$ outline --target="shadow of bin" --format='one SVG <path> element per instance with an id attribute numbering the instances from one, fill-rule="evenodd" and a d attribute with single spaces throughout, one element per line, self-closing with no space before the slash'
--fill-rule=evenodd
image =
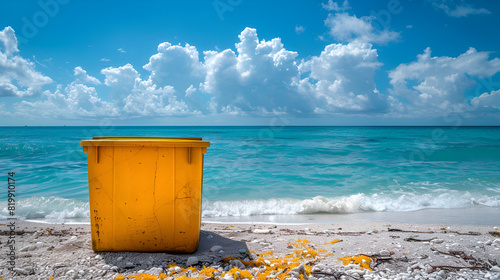
<path id="1" fill-rule="evenodd" d="M 93 140 L 83 140 L 80 144 L 87 155 L 88 164 L 89 194 L 92 245 L 93 251 L 123 251 L 191 253 L 197 250 L 199 239 L 201 216 L 203 161 L 206 150 L 210 143 L 194 137 L 94 137 Z"/>

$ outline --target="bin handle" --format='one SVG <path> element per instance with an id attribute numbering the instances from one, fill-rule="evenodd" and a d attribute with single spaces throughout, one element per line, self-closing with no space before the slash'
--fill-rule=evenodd
<path id="1" fill-rule="evenodd" d="M 96 162 L 99 163 L 99 146 L 96 146 Z"/>
<path id="2" fill-rule="evenodd" d="M 193 149 L 189 147 L 188 150 L 188 164 L 191 164 L 191 149 Z"/>

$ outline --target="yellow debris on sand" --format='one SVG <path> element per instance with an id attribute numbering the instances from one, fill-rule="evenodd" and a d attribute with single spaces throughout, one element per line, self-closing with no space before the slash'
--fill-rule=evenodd
<path id="1" fill-rule="evenodd" d="M 358 264 L 361 268 L 371 270 L 370 264 L 372 261 L 372 260 L 369 256 L 363 255 L 358 255 L 356 256 L 348 256 L 340 258 L 338 260 L 343 262 L 344 265 L 354 264 Z"/>

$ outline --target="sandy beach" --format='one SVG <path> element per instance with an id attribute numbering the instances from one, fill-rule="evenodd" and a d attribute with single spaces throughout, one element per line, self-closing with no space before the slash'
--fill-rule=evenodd
<path id="1" fill-rule="evenodd" d="M 8 258 L 2 257 L 0 264 L 0 278 L 5 279 L 172 279 L 176 278 L 215 279 L 335 279 L 500 279 L 500 235 L 496 226 L 458 226 L 438 224 L 433 225 L 378 222 L 366 221 L 295 225 L 203 223 L 201 227 L 200 244 L 196 253 L 180 255 L 163 253 L 109 252 L 94 253 L 91 248 L 90 226 L 85 224 L 77 225 L 53 224 L 16 221 L 15 241 L 16 247 L 15 265 L 13 271 L 9 271 Z M 7 243 L 10 234 L 6 222 L 1 222 L 1 253 L 4 257 L 10 252 Z"/>

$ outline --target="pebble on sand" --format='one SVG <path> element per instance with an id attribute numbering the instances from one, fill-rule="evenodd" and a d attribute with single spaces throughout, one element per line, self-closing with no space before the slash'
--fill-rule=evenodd
<path id="1" fill-rule="evenodd" d="M 199 263 L 199 261 L 197 257 L 189 257 L 186 263 L 187 266 L 191 266 L 195 265 Z"/>
<path id="2" fill-rule="evenodd" d="M 255 229 L 251 232 L 258 234 L 266 234 L 270 233 L 270 229 Z"/>
<path id="3" fill-rule="evenodd" d="M 223 249 L 223 247 L 219 245 L 215 245 L 211 247 L 210 251 L 213 252 L 218 252 Z"/>

